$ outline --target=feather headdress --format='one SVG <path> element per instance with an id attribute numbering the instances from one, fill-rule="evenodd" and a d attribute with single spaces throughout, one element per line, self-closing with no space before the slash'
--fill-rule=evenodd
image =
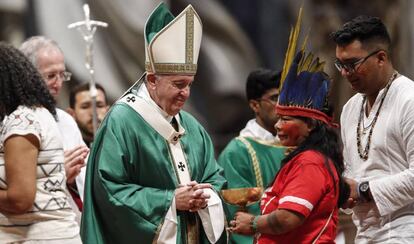
<path id="1" fill-rule="evenodd" d="M 328 96 L 330 85 L 329 77 L 323 72 L 324 64 L 311 52 L 306 53 L 305 49 L 307 41 L 307 35 L 300 50 L 297 52 L 297 45 L 301 29 L 301 22 L 303 9 L 300 7 L 299 15 L 295 26 L 291 31 L 289 39 L 289 44 L 286 52 L 284 64 L 281 77 L 279 101 L 276 108 L 278 115 L 307 117 L 319 120 L 329 125 L 333 126 L 332 121 L 332 117 L 328 114 L 329 110 L 328 103 Z"/>

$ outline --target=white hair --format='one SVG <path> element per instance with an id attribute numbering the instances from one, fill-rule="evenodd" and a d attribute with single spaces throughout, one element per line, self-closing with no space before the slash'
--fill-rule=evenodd
<path id="1" fill-rule="evenodd" d="M 24 41 L 26 42 L 23 42 L 19 49 L 32 63 L 36 68 L 38 68 L 37 63 L 37 56 L 39 51 L 45 48 L 55 48 L 59 50 L 59 51 L 63 53 L 57 42 L 53 40 L 43 36 L 34 36 Z"/>

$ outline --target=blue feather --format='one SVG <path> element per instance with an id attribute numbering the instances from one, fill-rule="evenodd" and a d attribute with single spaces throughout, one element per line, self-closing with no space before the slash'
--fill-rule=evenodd
<path id="1" fill-rule="evenodd" d="M 323 110 L 326 103 L 329 90 L 330 82 L 327 78 L 325 74 L 321 72 L 315 72 L 303 71 L 299 74 L 297 74 L 298 63 L 300 62 L 300 57 L 302 56 L 299 52 L 296 56 L 294 61 L 291 66 L 284 82 L 283 81 L 283 86 L 279 96 L 279 104 L 286 106 L 296 106 L 305 107 L 318 110 Z"/>

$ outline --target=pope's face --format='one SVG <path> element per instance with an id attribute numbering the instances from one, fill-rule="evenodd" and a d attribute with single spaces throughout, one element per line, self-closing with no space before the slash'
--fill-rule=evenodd
<path id="1" fill-rule="evenodd" d="M 157 104 L 160 107 L 167 113 L 172 116 L 176 115 L 182 108 L 190 95 L 190 91 L 191 85 L 195 77 L 191 75 L 156 75 L 148 74 L 147 81 L 148 79 L 148 88 L 152 98 Z"/>

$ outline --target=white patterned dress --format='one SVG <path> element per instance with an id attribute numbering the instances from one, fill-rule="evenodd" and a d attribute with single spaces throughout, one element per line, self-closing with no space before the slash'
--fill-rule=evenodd
<path id="1" fill-rule="evenodd" d="M 11 135 L 26 135 L 31 134 L 37 137 L 40 145 L 37 166 L 35 201 L 31 210 L 23 214 L 10 214 L 0 213 L 0 239 L 2 243 L 16 242 L 38 240 L 58 240 L 76 238 L 79 233 L 79 227 L 75 220 L 75 216 L 69 205 L 67 196 L 64 190 L 65 182 L 65 176 L 62 140 L 56 123 L 53 117 L 46 108 L 37 108 L 33 109 L 23 106 L 19 106 L 14 112 L 4 118 L 0 125 L 0 189 L 4 190 L 7 189 L 7 181 L 5 169 L 4 154 L 4 143 Z"/>

